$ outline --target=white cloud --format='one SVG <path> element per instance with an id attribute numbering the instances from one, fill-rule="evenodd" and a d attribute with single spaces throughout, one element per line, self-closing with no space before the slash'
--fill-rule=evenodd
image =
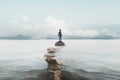
<path id="1" fill-rule="evenodd" d="M 62 19 L 55 18 L 54 16 L 50 16 L 46 18 L 44 22 L 45 23 L 39 24 L 35 24 L 34 26 L 36 29 L 38 33 L 38 34 L 42 34 L 41 33 L 45 35 L 57 35 L 58 30 L 60 29 L 64 30 L 63 29 L 65 30 L 65 34 L 68 34 L 69 32 L 69 31 L 66 26 L 66 22 Z"/>
<path id="2" fill-rule="evenodd" d="M 12 24 L 16 29 L 16 31 L 19 31 L 15 33 L 18 34 L 24 34 L 38 36 L 42 37 L 40 36 L 44 37 L 50 35 L 57 35 L 57 33 L 59 29 L 63 29 L 64 34 L 70 34 L 69 30 L 66 28 L 66 24 L 64 20 L 62 19 L 55 18 L 54 16 L 50 16 L 45 19 L 43 23 L 33 23 L 28 16 L 23 16 L 19 17 L 14 18 L 16 19 L 11 19 L 10 21 Z"/>
<path id="3" fill-rule="evenodd" d="M 38 38 L 45 37 L 43 38 L 50 36 L 48 37 L 52 36 L 56 36 L 57 37 L 58 30 L 61 29 L 62 29 L 63 36 L 70 36 L 85 37 L 91 37 L 106 36 L 104 35 L 110 36 L 119 37 L 118 33 L 114 33 L 107 29 L 97 30 L 87 29 L 81 30 L 83 29 L 77 29 L 79 28 L 70 31 L 68 25 L 67 27 L 67 23 L 63 20 L 65 19 L 60 19 L 53 16 L 49 16 L 45 18 L 43 23 L 33 23 L 28 16 L 20 16 L 22 17 L 18 17 L 14 19 L 11 19 L 10 22 L 14 25 L 12 25 L 14 29 L 13 33 L 17 35 L 17 34 L 30 35 L 34 36 L 34 38 Z M 10 32 L 12 32 L 11 30 Z"/>
<path id="4" fill-rule="evenodd" d="M 73 32 L 70 33 L 73 34 L 69 36 L 73 36 L 79 37 L 92 38 L 96 38 L 94 37 L 99 38 L 106 38 L 104 37 L 109 38 L 111 37 L 112 39 L 112 37 L 115 38 L 120 38 L 120 35 L 117 33 L 111 31 L 107 29 L 96 30 L 88 29 L 85 30 L 84 28 L 84 30 L 80 29 L 77 30 Z"/>
<path id="5" fill-rule="evenodd" d="M 100 34 L 95 30 L 77 30 L 74 34 L 78 36 L 85 37 L 91 37 L 98 36 Z"/>
<path id="6" fill-rule="evenodd" d="M 57 29 L 61 28 L 59 29 L 65 28 L 66 24 L 64 20 L 62 19 L 55 18 L 54 16 L 50 16 L 46 18 L 45 24 L 46 26 L 52 28 Z"/>
<path id="7" fill-rule="evenodd" d="M 10 22 L 11 23 L 14 25 L 15 25 L 19 24 L 14 20 L 11 19 Z"/>
<path id="8" fill-rule="evenodd" d="M 115 38 L 116 38 L 120 37 L 120 35 L 117 33 L 111 31 L 107 29 L 102 29 L 99 33 L 101 34 L 99 35 L 104 35 L 111 36 Z"/>
<path id="9" fill-rule="evenodd" d="M 21 16 L 21 18 L 25 21 L 29 21 L 30 20 L 28 16 Z"/>

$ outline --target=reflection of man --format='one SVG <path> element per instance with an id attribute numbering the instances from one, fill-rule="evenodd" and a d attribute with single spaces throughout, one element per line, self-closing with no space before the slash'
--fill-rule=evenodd
<path id="1" fill-rule="evenodd" d="M 59 29 L 58 36 L 59 37 L 59 41 L 62 41 L 62 34 L 61 29 Z"/>

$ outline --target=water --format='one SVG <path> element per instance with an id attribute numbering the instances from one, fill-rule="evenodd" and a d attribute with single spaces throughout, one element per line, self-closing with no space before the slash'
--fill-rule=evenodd
<path id="1" fill-rule="evenodd" d="M 64 66 L 64 68 L 63 70 L 67 71 L 72 74 L 72 73 L 77 75 L 80 76 L 87 78 L 91 80 L 120 80 L 120 40 L 65 40 L 66 46 L 62 47 L 56 47 L 58 50 L 56 54 L 56 55 L 61 61 Z M 44 60 L 44 55 L 47 51 L 45 50 L 49 47 L 54 46 L 54 42 L 55 44 L 56 40 L 1 40 L 0 43 L 0 80 L 33 80 L 37 78 L 47 66 L 47 64 Z"/>

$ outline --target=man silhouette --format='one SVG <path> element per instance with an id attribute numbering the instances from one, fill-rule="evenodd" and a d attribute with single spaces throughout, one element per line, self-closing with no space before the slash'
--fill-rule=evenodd
<path id="1" fill-rule="evenodd" d="M 60 28 L 58 34 L 59 39 L 60 43 L 62 40 L 62 33 Z"/>

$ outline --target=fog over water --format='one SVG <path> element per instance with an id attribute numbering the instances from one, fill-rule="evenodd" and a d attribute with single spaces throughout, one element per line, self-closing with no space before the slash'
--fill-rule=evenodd
<path id="1" fill-rule="evenodd" d="M 56 54 L 56 58 L 57 56 L 61 61 L 64 66 L 63 70 L 67 71 L 71 73 L 75 73 L 80 76 L 93 80 L 116 80 L 120 79 L 120 55 L 120 40 L 64 40 L 64 41 L 66 44 L 66 46 L 62 47 L 56 47 L 58 50 Z M 49 47 L 54 46 L 54 43 L 57 41 L 55 40 L 1 40 L 0 43 L 0 80 L 20 80 L 31 77 L 36 78 L 41 71 L 47 68 L 47 64 L 44 59 L 44 54 L 48 52 L 45 50 Z"/>

